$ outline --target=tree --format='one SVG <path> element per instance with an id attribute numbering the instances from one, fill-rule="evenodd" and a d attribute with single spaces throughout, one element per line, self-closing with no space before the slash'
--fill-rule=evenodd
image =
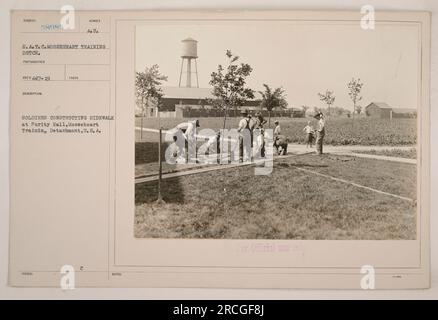
<path id="1" fill-rule="evenodd" d="M 143 122 L 144 114 L 147 108 L 154 105 L 158 110 L 160 105 L 160 100 L 163 95 L 162 91 L 160 87 L 163 81 L 167 81 L 167 76 L 163 75 L 159 72 L 159 66 L 155 64 L 150 67 L 151 68 L 146 67 L 144 72 L 136 72 L 136 76 L 135 83 L 137 103 L 141 109 L 141 138 L 142 140 L 143 126 Z"/>
<path id="2" fill-rule="evenodd" d="M 329 117 L 331 113 L 330 111 L 330 108 L 333 104 L 335 100 L 334 92 L 329 90 L 325 90 L 327 91 L 323 94 L 324 93 L 318 93 L 318 95 L 319 99 L 325 103 L 327 105 L 328 109 L 328 113 Z"/>
<path id="3" fill-rule="evenodd" d="M 226 56 L 228 60 L 228 64 L 225 69 L 220 63 L 218 66 L 217 72 L 211 72 L 211 79 L 209 83 L 213 88 L 212 95 L 217 99 L 209 99 L 209 103 L 215 107 L 223 110 L 224 114 L 223 129 L 225 129 L 227 116 L 229 108 L 237 109 L 237 107 L 244 105 L 246 100 L 254 98 L 254 91 L 246 86 L 246 79 L 251 73 L 253 69 L 249 64 L 243 63 L 238 64 L 239 56 L 233 55 L 231 51 L 227 49 Z"/>
<path id="4" fill-rule="evenodd" d="M 259 91 L 262 97 L 261 107 L 262 109 L 266 109 L 268 112 L 268 125 L 270 128 L 270 122 L 272 109 L 279 108 L 285 109 L 288 105 L 286 100 L 285 97 L 284 89 L 280 87 L 273 90 L 266 84 L 263 84 L 263 85 L 265 89 L 264 91 Z"/>
<path id="5" fill-rule="evenodd" d="M 357 80 L 353 78 L 348 84 L 348 88 L 349 92 L 348 91 L 349 96 L 353 103 L 353 111 L 352 116 L 353 114 L 353 121 L 354 119 L 354 114 L 356 113 L 357 109 L 357 103 L 362 100 L 362 96 L 360 95 L 363 85 L 359 77 Z"/>

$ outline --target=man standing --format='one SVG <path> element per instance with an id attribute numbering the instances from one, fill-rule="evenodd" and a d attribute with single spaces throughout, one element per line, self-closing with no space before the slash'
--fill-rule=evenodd
<path id="1" fill-rule="evenodd" d="M 314 131 L 313 126 L 312 126 L 310 121 L 308 121 L 306 126 L 303 129 L 303 130 L 306 134 L 306 147 L 309 148 L 309 147 L 312 148 L 313 146 L 313 139 Z"/>
<path id="2" fill-rule="evenodd" d="M 281 135 L 281 128 L 279 124 L 279 122 L 277 119 L 274 123 L 275 126 L 274 131 L 274 138 L 280 135 Z"/>
<path id="3" fill-rule="evenodd" d="M 274 123 L 275 128 L 274 126 L 273 139 L 273 145 L 276 149 L 278 153 L 279 144 L 278 143 L 279 136 L 281 135 L 281 128 L 279 124 L 279 121 L 276 120 Z"/>
<path id="4" fill-rule="evenodd" d="M 325 135 L 325 122 L 323 114 L 320 111 L 316 116 L 315 114 L 315 118 L 319 120 L 318 123 L 318 127 L 316 133 L 317 133 L 316 142 L 316 149 L 318 154 L 321 155 L 323 152 L 323 139 Z"/>
<path id="5" fill-rule="evenodd" d="M 250 130 L 251 130 L 252 139 L 253 154 L 256 155 L 260 154 L 260 155 L 263 159 L 265 156 L 265 137 L 264 126 L 267 122 L 262 115 L 261 112 L 256 112 L 255 116 L 254 125 Z M 258 145 L 254 146 L 254 130 L 258 130 L 257 135 L 257 141 L 256 139 L 257 144 Z"/>
<path id="6" fill-rule="evenodd" d="M 256 112 L 255 117 L 255 128 L 262 129 L 267 122 L 262 115 L 261 112 Z"/>
<path id="7" fill-rule="evenodd" d="M 244 153 L 244 149 L 247 151 L 245 152 L 247 157 L 251 157 L 251 145 L 252 143 L 250 125 L 250 120 L 251 118 L 249 114 L 246 110 L 242 110 L 241 112 L 242 118 L 239 123 L 238 129 L 237 130 L 239 134 L 239 161 L 243 163 Z M 244 139 L 244 136 L 246 136 L 246 139 Z M 244 145 L 245 142 L 245 147 Z"/>

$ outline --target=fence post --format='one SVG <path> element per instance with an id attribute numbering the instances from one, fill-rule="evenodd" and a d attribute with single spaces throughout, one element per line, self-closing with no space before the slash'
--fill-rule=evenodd
<path id="1" fill-rule="evenodd" d="M 160 126 L 159 131 L 159 137 L 158 154 L 159 168 L 158 187 L 158 194 L 157 203 L 162 204 L 160 203 L 164 203 L 161 192 L 162 173 L 162 158 L 161 154 L 162 138 L 162 129 Z"/>

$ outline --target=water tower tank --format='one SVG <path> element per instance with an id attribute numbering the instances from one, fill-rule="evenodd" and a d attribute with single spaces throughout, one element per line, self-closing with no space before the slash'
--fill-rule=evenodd
<path id="1" fill-rule="evenodd" d="M 197 41 L 190 37 L 183 40 L 182 41 L 182 53 L 181 57 L 184 58 L 195 59 L 198 57 L 197 54 Z"/>

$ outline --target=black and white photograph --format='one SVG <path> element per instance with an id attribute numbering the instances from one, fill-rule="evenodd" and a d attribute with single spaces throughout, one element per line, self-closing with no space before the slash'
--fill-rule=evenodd
<path id="1" fill-rule="evenodd" d="M 9 163 L 5 175 L 7 210 L 2 213 L 4 296 L 33 298 L 48 295 L 62 299 L 92 297 L 186 299 L 169 307 L 157 304 L 167 317 L 270 316 L 273 309 L 261 302 L 214 303 L 214 307 L 188 302 L 192 299 L 283 299 L 428 298 L 436 295 L 436 286 L 434 205 L 436 142 L 436 55 L 437 5 L 403 4 L 362 3 L 313 6 L 307 0 L 300 6 L 240 5 L 235 0 L 215 7 L 185 2 L 173 7 L 158 3 L 146 8 L 125 9 L 75 1 L 55 9 L 10 6 L 4 32 L 9 38 L 3 51 L 7 60 L 4 96 L 10 99 L 4 117 L 8 135 L 5 157 Z"/>
<path id="2" fill-rule="evenodd" d="M 267 21 L 174 21 L 135 26 L 135 86 L 133 93 L 132 115 L 135 119 L 135 206 L 133 232 L 135 238 L 213 239 L 345 240 L 417 240 L 417 188 L 419 81 L 421 77 L 421 43 L 417 24 L 364 21 Z"/>

